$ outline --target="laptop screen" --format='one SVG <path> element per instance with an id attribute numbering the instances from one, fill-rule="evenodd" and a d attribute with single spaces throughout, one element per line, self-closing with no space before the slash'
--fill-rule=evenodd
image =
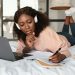
<path id="1" fill-rule="evenodd" d="M 14 55 L 12 51 L 8 40 L 6 40 L 8 39 L 4 37 L 0 37 L 0 59 L 8 60 L 11 61 L 15 61 L 16 60 Z"/>

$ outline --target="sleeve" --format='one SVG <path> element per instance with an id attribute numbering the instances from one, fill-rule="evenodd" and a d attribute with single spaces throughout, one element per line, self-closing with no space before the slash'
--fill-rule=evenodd
<path id="1" fill-rule="evenodd" d="M 69 47 L 71 46 L 67 39 L 65 37 L 61 35 L 58 35 L 63 37 L 60 37 L 60 38 L 62 41 L 60 53 L 65 55 L 66 57 L 70 56 Z"/>
<path id="2" fill-rule="evenodd" d="M 16 52 L 18 53 L 22 53 L 23 49 L 24 49 L 25 45 L 22 40 L 18 40 L 18 43 Z"/>
<path id="3" fill-rule="evenodd" d="M 62 43 L 60 53 L 63 54 L 67 57 L 71 55 L 69 50 L 70 44 L 66 39 L 62 41 Z"/>
<path id="4" fill-rule="evenodd" d="M 65 55 L 67 57 L 71 55 L 69 50 L 70 44 L 66 38 L 67 37 L 65 37 L 61 35 L 55 34 L 56 36 L 53 38 L 56 39 L 59 43 L 60 45 L 58 47 L 56 42 L 56 46 L 59 48 L 61 48 L 60 53 Z M 53 33 L 55 33 L 54 30 Z M 55 41 L 54 40 L 54 42 L 55 42 Z M 55 49 L 56 49 L 56 48 L 55 47 Z"/>
<path id="5" fill-rule="evenodd" d="M 38 50 L 44 51 L 48 50 L 54 53 L 60 48 L 61 48 L 60 53 L 65 55 L 66 57 L 70 56 L 70 53 L 68 49 L 70 47 L 70 43 L 68 41 L 64 36 L 58 35 L 55 31 L 50 28 L 46 28 L 45 30 L 41 32 L 36 44 L 35 43 L 35 48 Z M 43 37 L 42 38 L 42 36 L 43 36 Z"/>
<path id="6" fill-rule="evenodd" d="M 67 47 L 66 49 L 66 46 L 62 48 L 60 52 L 60 53 L 66 55 L 64 56 L 69 57 L 71 55 L 68 49 Z"/>

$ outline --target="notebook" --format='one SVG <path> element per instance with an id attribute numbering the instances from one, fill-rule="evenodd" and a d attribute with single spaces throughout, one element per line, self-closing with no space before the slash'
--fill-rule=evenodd
<path id="1" fill-rule="evenodd" d="M 8 40 L 6 40 L 8 39 L 4 37 L 0 37 L 0 59 L 8 60 L 11 61 L 15 61 L 16 59 L 13 53 Z"/>

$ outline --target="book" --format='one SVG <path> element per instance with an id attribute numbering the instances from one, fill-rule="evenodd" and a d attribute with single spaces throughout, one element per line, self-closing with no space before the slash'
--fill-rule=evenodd
<path id="1" fill-rule="evenodd" d="M 42 59 L 38 59 L 37 61 L 36 59 L 36 63 L 42 67 L 47 68 L 59 66 L 62 66 L 64 64 L 60 63 L 52 63 L 51 61 L 47 60 L 47 61 Z"/>

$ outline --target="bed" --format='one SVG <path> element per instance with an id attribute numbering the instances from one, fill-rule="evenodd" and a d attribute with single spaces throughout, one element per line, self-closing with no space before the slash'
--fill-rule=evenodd
<path id="1" fill-rule="evenodd" d="M 73 46 L 69 48 L 70 52 L 71 52 L 72 56 L 69 57 L 60 63 L 58 64 L 54 64 L 50 62 L 50 65 L 46 65 L 45 67 L 45 65 L 41 65 L 40 62 L 41 60 L 46 63 L 49 64 L 49 62 L 46 62 L 48 58 L 51 54 L 52 53 L 47 52 L 34 51 L 36 52 L 33 51 L 31 54 L 34 56 L 24 57 L 25 58 L 17 61 L 14 61 L 14 62 L 1 59 L 0 60 L 0 75 L 75 75 L 75 46 Z M 12 49 L 12 51 L 15 51 L 17 43 L 14 44 L 13 42 L 10 42 L 10 45 Z"/>

